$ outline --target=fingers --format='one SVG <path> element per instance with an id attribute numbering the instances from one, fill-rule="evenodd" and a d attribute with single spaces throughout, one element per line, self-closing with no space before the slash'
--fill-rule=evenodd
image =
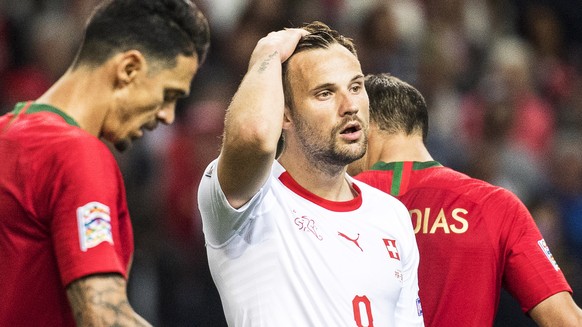
<path id="1" fill-rule="evenodd" d="M 259 40 L 255 48 L 251 57 L 251 64 L 260 57 L 266 56 L 270 56 L 276 53 L 279 57 L 281 63 L 288 59 L 292 54 L 301 38 L 310 32 L 300 28 L 287 28 L 285 29 L 271 32 Z"/>

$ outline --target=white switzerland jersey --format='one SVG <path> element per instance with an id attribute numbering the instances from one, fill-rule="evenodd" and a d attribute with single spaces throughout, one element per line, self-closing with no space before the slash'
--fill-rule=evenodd
<path id="1" fill-rule="evenodd" d="M 409 213 L 403 204 L 389 195 L 346 176 L 359 194 L 358 198 L 345 202 L 335 202 L 322 199 L 299 186 L 276 160 L 273 165 L 271 175 L 263 187 L 249 202 L 239 209 L 233 209 L 228 203 L 218 183 L 215 160 L 208 166 L 199 188 L 198 197 L 211 272 L 221 298 L 229 326 L 335 326 L 423 326 L 422 312 L 419 299 L 417 274 L 419 255 Z"/>

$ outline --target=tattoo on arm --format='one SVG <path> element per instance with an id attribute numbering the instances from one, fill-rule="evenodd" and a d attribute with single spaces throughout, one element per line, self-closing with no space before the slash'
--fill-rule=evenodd
<path id="1" fill-rule="evenodd" d="M 259 72 L 261 73 L 265 71 L 269 65 L 272 60 L 278 53 L 276 50 L 275 52 L 270 55 L 269 56 L 269 57 L 260 64 L 259 68 Z"/>
<path id="2" fill-rule="evenodd" d="M 132 309 L 128 301 L 126 292 L 127 288 L 125 279 L 121 275 L 115 274 L 100 274 L 85 277 L 71 283 L 67 288 L 67 294 L 77 325 L 82 326 L 151 326 Z"/>

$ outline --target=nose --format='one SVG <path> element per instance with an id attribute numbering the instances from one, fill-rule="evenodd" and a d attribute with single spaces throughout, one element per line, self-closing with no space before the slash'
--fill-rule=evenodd
<path id="1" fill-rule="evenodd" d="M 354 95 L 348 92 L 349 93 L 344 93 L 341 95 L 340 114 L 340 116 L 357 114 L 359 110 L 359 107 L 357 106 L 356 95 Z"/>
<path id="2" fill-rule="evenodd" d="M 156 115 L 157 119 L 164 123 L 164 124 L 169 125 L 173 123 L 175 119 L 175 103 L 167 103 L 169 104 L 164 104 L 160 110 Z"/>

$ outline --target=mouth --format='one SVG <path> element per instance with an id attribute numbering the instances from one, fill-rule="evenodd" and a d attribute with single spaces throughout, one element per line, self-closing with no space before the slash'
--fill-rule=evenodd
<path id="1" fill-rule="evenodd" d="M 362 132 L 361 133 L 362 128 L 361 124 L 357 121 L 352 121 L 347 124 L 340 130 L 340 134 L 343 138 L 347 140 L 352 141 L 358 140 L 361 136 Z"/>

